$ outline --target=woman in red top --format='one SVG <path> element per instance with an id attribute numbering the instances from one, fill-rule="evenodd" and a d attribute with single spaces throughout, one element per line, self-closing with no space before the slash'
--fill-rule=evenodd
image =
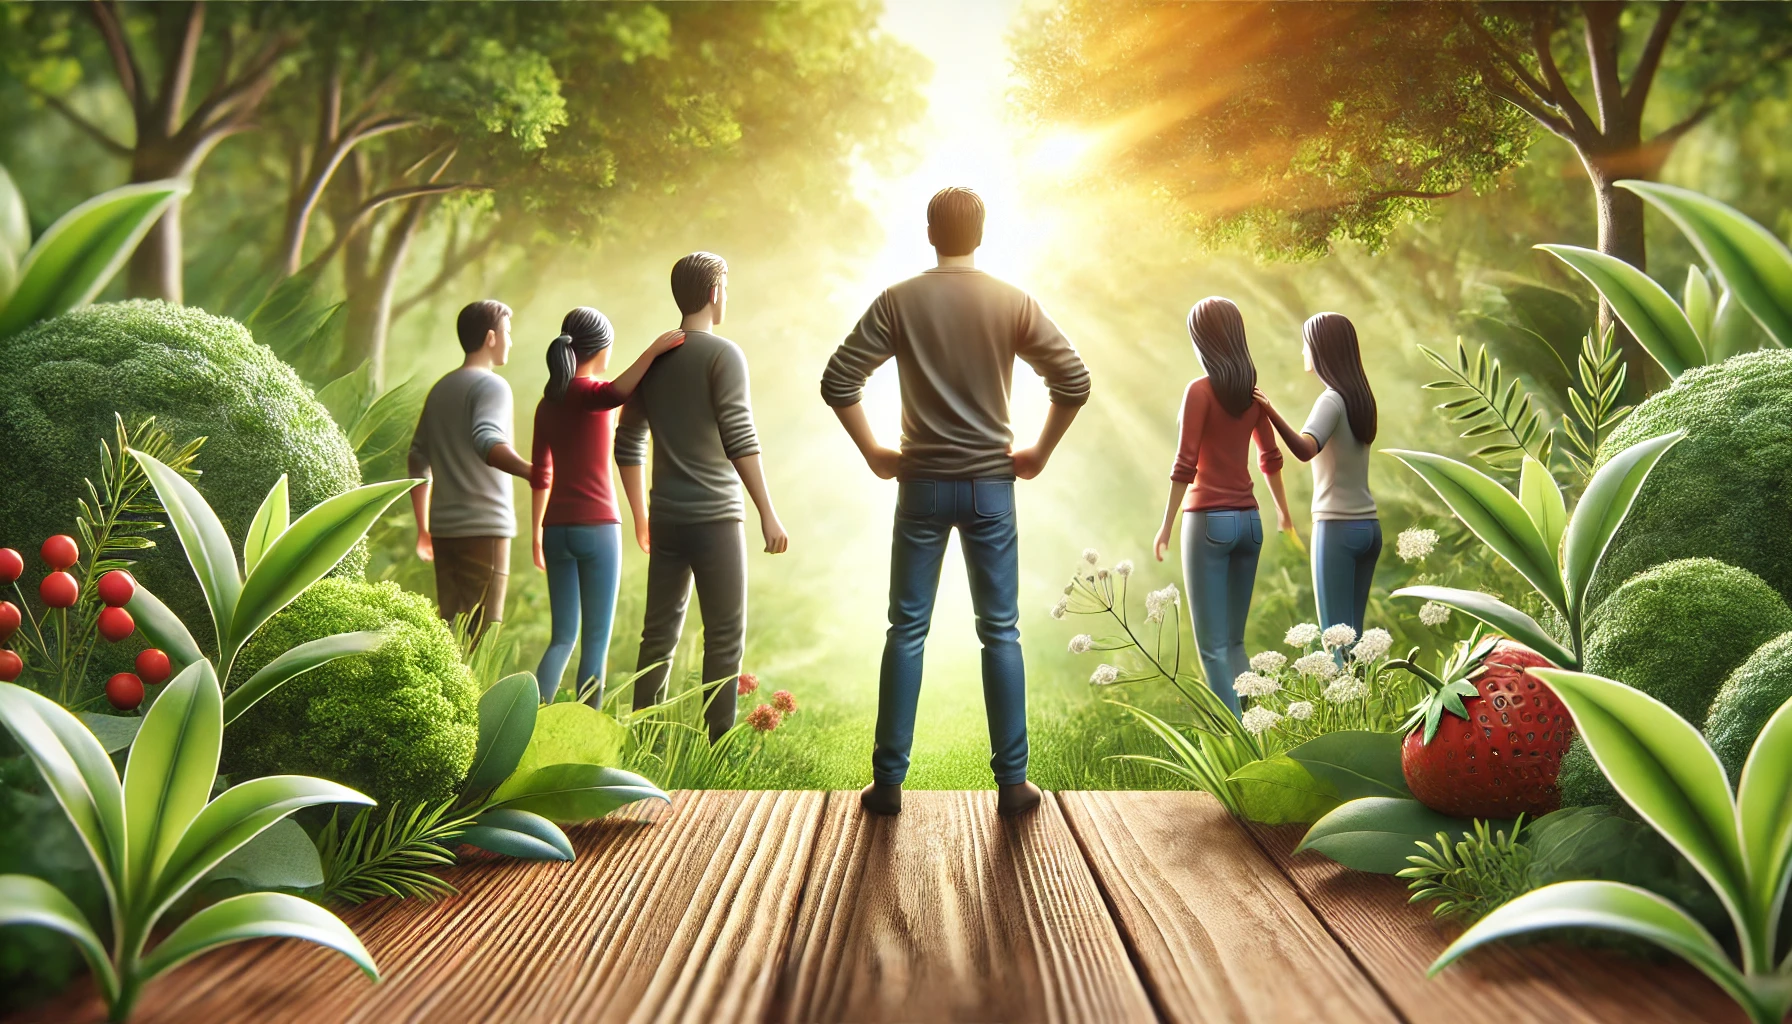
<path id="1" fill-rule="evenodd" d="M 665 332 L 614 382 L 597 379 L 607 367 L 614 333 L 605 315 L 589 307 L 578 307 L 565 316 L 561 333 L 549 346 L 547 356 L 550 378 L 534 418 L 532 492 L 533 554 L 535 565 L 548 574 L 552 629 L 550 642 L 537 669 L 542 701 L 553 701 L 575 640 L 583 635 L 575 689 L 596 681 L 588 702 L 600 705 L 620 574 L 621 535 L 610 461 L 613 430 L 612 410 L 626 402 L 655 357 L 683 343 L 682 331 Z"/>
<path id="2" fill-rule="evenodd" d="M 1179 416 L 1180 436 L 1164 518 L 1153 547 L 1157 559 L 1162 562 L 1179 509 L 1183 515 L 1182 554 L 1193 629 L 1207 683 L 1236 715 L 1241 709 L 1233 681 L 1249 668 L 1244 633 L 1263 536 L 1262 525 L 1247 464 L 1248 446 L 1253 437 L 1259 450 L 1258 466 L 1268 481 L 1282 531 L 1293 527 L 1281 478 L 1282 456 L 1276 445 L 1274 427 L 1254 397 L 1256 378 L 1239 309 L 1230 300 L 1211 296 L 1193 306 L 1187 327 L 1206 375 L 1189 383 Z"/>

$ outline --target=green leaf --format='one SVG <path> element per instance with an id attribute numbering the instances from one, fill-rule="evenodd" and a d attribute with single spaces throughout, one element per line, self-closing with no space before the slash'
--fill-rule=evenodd
<path id="1" fill-rule="evenodd" d="M 77 716 L 94 734 L 108 754 L 128 748 L 134 741 L 144 719 L 140 717 L 110 715 L 88 712 L 79 712 Z"/>
<path id="2" fill-rule="evenodd" d="M 1563 577 L 1567 584 L 1569 621 L 1579 621 L 1586 591 L 1611 540 L 1623 522 L 1644 482 L 1660 458 L 1685 435 L 1682 430 L 1634 444 L 1608 460 L 1590 479 L 1567 527 L 1563 552 Z"/>
<path id="3" fill-rule="evenodd" d="M 1547 468 L 1527 454 L 1523 460 L 1520 479 L 1519 500 L 1542 538 L 1553 559 L 1560 550 L 1562 537 L 1566 527 L 1567 513 L 1561 490 Z"/>
<path id="4" fill-rule="evenodd" d="M 123 785 L 128 842 L 127 890 L 148 892 L 194 819 L 206 805 L 217 773 L 223 727 L 221 694 L 210 663 L 201 660 L 189 666 L 168 683 L 145 718 L 127 763 Z"/>
<path id="5" fill-rule="evenodd" d="M 1708 362 L 1715 362 L 1712 346 L 1713 331 L 1715 324 L 1717 302 L 1708 279 L 1696 264 L 1689 264 L 1683 294 L 1683 309 L 1687 319 L 1704 348 Z"/>
<path id="6" fill-rule="evenodd" d="M 1313 825 L 1294 852 L 1314 850 L 1354 870 L 1392 875 L 1410 866 L 1406 858 L 1419 853 L 1417 842 L 1434 842 L 1438 832 L 1454 838 L 1473 834 L 1473 822 L 1440 814 L 1411 798 L 1369 797 L 1344 802 Z"/>
<path id="7" fill-rule="evenodd" d="M 558 826 L 537 814 L 512 808 L 500 808 L 484 812 L 458 837 L 458 841 L 488 851 L 525 860 L 545 860 L 570 861 L 576 858 L 570 842 Z"/>
<path id="8" fill-rule="evenodd" d="M 130 454 L 138 461 L 155 490 L 177 534 L 208 603 L 221 651 L 227 652 L 224 641 L 237 608 L 242 582 L 237 569 L 234 550 L 220 521 L 203 497 L 183 475 L 146 453 L 131 450 Z"/>
<path id="9" fill-rule="evenodd" d="M 374 393 L 372 360 L 363 360 L 355 369 L 330 381 L 317 391 L 316 397 L 346 435 L 355 425 L 367 407 Z"/>
<path id="10" fill-rule="evenodd" d="M 0 251 L 11 257 L 12 266 L 16 267 L 29 250 L 31 241 L 29 219 L 23 198 L 5 167 L 0 164 Z M 4 304 L 5 296 L 0 293 L 0 304 Z"/>
<path id="11" fill-rule="evenodd" d="M 1473 591 L 1433 586 L 1417 586 L 1398 589 L 1389 596 L 1437 602 L 1470 615 L 1501 633 L 1528 646 L 1560 667 L 1579 668 L 1578 659 L 1558 642 L 1531 617 L 1488 595 Z"/>
<path id="12" fill-rule="evenodd" d="M 91 969 L 106 1000 L 110 1004 L 118 990 L 117 978 L 104 944 L 88 923 L 77 906 L 56 887 L 39 878 L 16 874 L 0 875 L 0 927 L 14 925 L 34 925 L 60 932 L 74 941 Z"/>
<path id="13" fill-rule="evenodd" d="M 220 647 L 227 657 L 262 624 L 312 584 L 329 573 L 394 501 L 410 491 L 420 480 L 400 480 L 362 486 L 323 501 L 305 513 L 274 541 L 243 585 L 242 594 L 227 628 L 220 630 Z M 229 636 L 229 645 L 221 638 Z"/>
<path id="14" fill-rule="evenodd" d="M 1339 731 L 1319 736 L 1288 751 L 1287 756 L 1305 767 L 1315 778 L 1332 786 L 1340 799 L 1347 801 L 1365 797 L 1394 797 L 1410 799 L 1411 793 L 1406 784 L 1401 765 L 1402 736 L 1398 734 L 1361 731 Z"/>
<path id="15" fill-rule="evenodd" d="M 1531 932 L 1560 928 L 1589 928 L 1627 934 L 1658 945 L 1693 964 L 1745 1006 L 1754 1000 L 1747 983 L 1719 944 L 1702 925 L 1675 904 L 1647 890 L 1622 883 L 1595 880 L 1561 882 L 1529 892 L 1494 910 L 1451 943 L 1430 967 L 1433 975 L 1471 950 L 1489 942 Z"/>
<path id="16" fill-rule="evenodd" d="M 494 795 L 494 800 L 503 801 L 520 792 L 526 778 L 538 769 L 557 764 L 587 764 L 613 767 L 619 763 L 626 732 L 612 717 L 580 702 L 563 702 L 539 708 L 530 739 L 512 773 L 502 783 Z"/>
<path id="17" fill-rule="evenodd" d="M 207 882 L 228 879 L 236 880 L 251 889 L 304 889 L 322 885 L 324 878 L 317 848 L 303 828 L 289 817 L 275 823 L 219 862 L 205 877 Z"/>
<path id="18" fill-rule="evenodd" d="M 1561 573 L 1554 555 L 1518 499 L 1491 478 L 1469 466 L 1435 454 L 1400 450 L 1385 450 L 1417 473 L 1470 529 L 1522 575 L 1552 604 L 1565 611 L 1566 602 Z"/>
<path id="19" fill-rule="evenodd" d="M 1781 346 L 1792 346 L 1792 252 L 1766 228 L 1727 205 L 1687 189 L 1658 183 L 1628 180 L 1616 185 L 1639 195 L 1670 217 L 1694 245 L 1707 265 L 1717 273 L 1726 287 Z"/>
<path id="20" fill-rule="evenodd" d="M 474 756 L 464 788 L 466 794 L 474 794 L 496 787 L 515 772 L 535 730 L 539 706 L 539 689 L 532 673 L 522 672 L 499 679 L 480 697 L 478 714 L 479 736 Z"/>
<path id="21" fill-rule="evenodd" d="M 77 831 L 94 862 L 116 917 L 127 848 L 123 791 L 111 759 L 91 730 L 54 701 L 15 684 L 0 682 L 0 719 L 27 755 Z"/>
<path id="22" fill-rule="evenodd" d="M 1685 314 L 1667 291 L 1644 272 L 1614 256 L 1588 249 L 1568 245 L 1544 244 L 1534 247 L 1552 253 L 1589 281 L 1611 306 L 1613 311 L 1643 346 L 1671 376 L 1677 378 L 1689 368 L 1705 365 L 1705 352 L 1697 333 Z"/>
<path id="23" fill-rule="evenodd" d="M 287 475 L 283 473 L 273 486 L 254 516 L 244 542 L 244 557 L 245 571 L 251 573 L 271 545 L 288 527 L 290 518 Z"/>
<path id="24" fill-rule="evenodd" d="M 143 236 L 176 198 L 187 193 L 189 185 L 173 181 L 157 181 L 124 186 L 93 197 L 62 216 L 38 239 L 19 267 L 17 283 L 0 314 L 0 338 L 10 335 L 27 326 L 90 302 L 129 258 Z"/>
<path id="25" fill-rule="evenodd" d="M 1697 730 L 1658 700 L 1625 684 L 1582 673 L 1537 668 L 1534 673 L 1551 688 L 1574 717 L 1577 731 L 1608 780 L 1625 801 L 1693 864 L 1739 923 L 1748 921 L 1746 871 L 1737 830 L 1736 807 L 1723 767 Z"/>
<path id="26" fill-rule="evenodd" d="M 1270 825 L 1312 822 L 1339 803 L 1339 796 L 1335 787 L 1318 779 L 1302 765 L 1284 755 L 1247 763 L 1228 778 L 1237 791 L 1240 806 L 1249 820 Z"/>
<path id="27" fill-rule="evenodd" d="M 313 903 L 286 893 L 251 893 L 220 901 L 192 915 L 143 959 L 141 976 L 149 979 L 217 946 L 255 938 L 280 937 L 298 938 L 332 948 L 349 957 L 371 980 L 379 980 L 377 967 L 361 942 L 341 919 Z"/>
<path id="28" fill-rule="evenodd" d="M 1713 330 L 1715 336 L 1708 346 L 1711 362 L 1716 363 L 1737 354 L 1774 347 L 1777 343 L 1731 293 L 1725 291 L 1718 300 Z"/>
<path id="29" fill-rule="evenodd" d="M 295 646 L 268 663 L 231 691 L 224 701 L 223 710 L 226 724 L 233 722 L 268 693 L 301 674 L 340 658 L 372 652 L 387 640 L 387 634 L 379 631 L 358 631 L 327 636 Z"/>
<path id="30" fill-rule="evenodd" d="M 1752 906 L 1764 912 L 1765 934 L 1777 935 L 1789 878 L 1792 874 L 1792 793 L 1792 701 L 1782 704 L 1758 735 L 1743 768 L 1737 795 L 1738 822 Z"/>
<path id="31" fill-rule="evenodd" d="M 175 671 L 203 659 L 203 655 L 183 622 L 139 581 L 127 606 L 138 628 L 153 645 L 167 654 Z"/>
<path id="32" fill-rule="evenodd" d="M 645 778 L 619 769 L 587 764 L 556 764 L 538 769 L 525 777 L 512 795 L 500 802 L 502 806 L 534 812 L 555 822 L 576 823 L 599 818 L 622 806 L 643 799 L 658 799 L 669 802 L 669 797 Z"/>

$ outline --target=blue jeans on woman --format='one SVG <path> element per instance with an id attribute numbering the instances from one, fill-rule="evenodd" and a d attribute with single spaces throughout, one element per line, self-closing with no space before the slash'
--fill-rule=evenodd
<path id="1" fill-rule="evenodd" d="M 1349 520 L 1315 520 L 1311 560 L 1319 624 L 1323 628 L 1338 624 L 1347 624 L 1360 636 L 1364 627 L 1364 619 L 1374 571 L 1383 544 L 1379 519 L 1353 519 Z"/>
<path id="2" fill-rule="evenodd" d="M 551 639 L 536 672 L 543 702 L 553 701 L 576 639 L 581 640 L 575 690 L 595 677 L 598 686 L 588 702 L 597 707 L 602 701 L 608 649 L 611 637 L 621 568 L 621 527 L 619 523 L 547 525 L 542 532 L 551 610 Z"/>
<path id="3" fill-rule="evenodd" d="M 1234 688 L 1234 680 L 1249 669 L 1244 634 L 1263 537 L 1261 518 L 1256 508 L 1184 512 L 1182 552 L 1191 619 L 1199 655 L 1208 685 L 1236 715 L 1241 712 L 1240 700 Z"/>

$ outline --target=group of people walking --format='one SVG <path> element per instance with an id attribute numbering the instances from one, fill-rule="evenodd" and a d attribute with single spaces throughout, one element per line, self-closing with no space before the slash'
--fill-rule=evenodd
<path id="1" fill-rule="evenodd" d="M 537 672 L 544 702 L 553 700 L 577 645 L 576 685 L 587 700 L 601 703 L 620 574 L 622 531 L 614 478 L 620 478 L 639 547 L 650 556 L 634 708 L 661 702 L 693 586 L 705 621 L 701 674 L 712 741 L 732 727 L 746 628 L 747 562 L 743 489 L 757 511 L 767 554 L 789 546 L 767 489 L 752 412 L 747 362 L 739 346 L 714 332 L 727 311 L 727 265 L 719 256 L 701 251 L 677 261 L 670 282 L 682 319 L 615 378 L 605 379 L 614 338 L 612 324 L 595 308 L 574 309 L 547 350 L 550 378 L 536 410 L 530 459 L 511 444 L 512 394 L 495 371 L 511 353 L 510 308 L 489 299 L 464 308 L 456 326 L 465 361 L 430 390 L 410 451 L 420 558 L 434 560 L 441 615 L 472 615 L 476 631 L 502 618 L 514 521 L 509 477 L 530 480 L 533 563 L 548 576 L 553 631 Z M 861 801 L 873 813 L 898 814 L 912 745 L 924 653 L 947 542 L 958 531 L 973 600 L 999 812 L 1022 814 L 1041 800 L 1027 773 L 1025 669 L 1020 645 L 1015 482 L 1041 473 L 1090 394 L 1090 373 L 1075 348 L 1030 295 L 975 268 L 985 218 L 983 201 L 970 189 L 948 187 L 930 201 L 926 226 L 938 265 L 881 293 L 828 361 L 820 391 L 876 477 L 898 480 L 889 591 L 889 628 L 883 650 L 872 774 Z M 1247 464 L 1253 439 L 1283 530 L 1292 530 L 1276 437 L 1299 459 L 1315 463 L 1313 567 L 1321 625 L 1350 624 L 1359 634 L 1381 536 L 1366 478 L 1377 413 L 1349 320 L 1332 312 L 1309 319 L 1302 339 L 1307 366 L 1327 387 L 1297 432 L 1259 390 L 1240 311 L 1217 296 L 1196 304 L 1187 325 L 1205 374 L 1185 390 L 1169 497 L 1154 549 L 1162 561 L 1181 512 L 1183 564 L 1200 658 L 1210 686 L 1236 712 L 1235 678 L 1248 669 L 1243 633 L 1263 534 Z M 861 403 L 864 383 L 881 364 L 895 359 L 902 395 L 902 447 L 880 445 Z M 1052 404 L 1036 443 L 1016 449 L 1008 412 L 1016 359 L 1043 378 Z"/>

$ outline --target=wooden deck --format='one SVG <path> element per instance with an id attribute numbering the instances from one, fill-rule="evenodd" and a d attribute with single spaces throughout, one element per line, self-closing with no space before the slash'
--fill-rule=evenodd
<path id="1" fill-rule="evenodd" d="M 1411 905 L 1399 880 L 1345 871 L 1317 855 L 1290 855 L 1300 830 L 1243 828 L 1202 793 L 1102 792 L 1050 794 L 1039 812 L 1014 822 L 995 816 L 993 792 L 907 792 L 901 818 L 865 817 L 853 792 L 679 792 L 671 805 L 637 805 L 571 833 L 580 856 L 571 865 L 485 860 L 449 872 L 461 894 L 437 902 L 379 901 L 344 913 L 383 969 L 384 983 L 368 984 L 344 958 L 296 941 L 263 941 L 214 952 L 151 985 L 134 1020 L 145 1022 L 305 1021 L 404 1022 L 512 1021 L 685 1022 L 1242 1022 L 1587 1022 L 1744 1024 L 1745 1018 L 1712 984 L 1686 966 L 1545 944 L 1483 951 L 1431 981 L 1423 971 L 1453 932 Z M 96 1021 L 104 1018 L 92 995 L 76 993 L 19 1020 Z"/>

